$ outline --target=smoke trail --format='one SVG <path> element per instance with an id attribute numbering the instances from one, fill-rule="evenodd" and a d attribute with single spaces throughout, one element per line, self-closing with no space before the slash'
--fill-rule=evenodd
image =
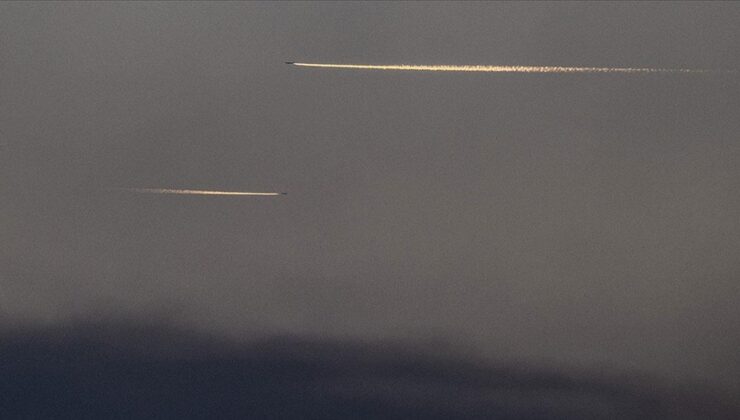
<path id="1" fill-rule="evenodd" d="M 386 70 L 409 71 L 456 72 L 479 72 L 502 73 L 719 73 L 735 73 L 735 71 L 726 71 L 683 69 L 637 68 L 591 67 L 532 66 L 501 66 L 479 65 L 408 65 L 404 64 L 394 65 L 339 64 L 287 62 L 287 64 L 304 67 L 343 69 Z"/>
<path id="2" fill-rule="evenodd" d="M 285 195 L 288 193 L 274 192 L 246 192 L 224 191 L 199 190 L 185 189 L 146 188 L 145 188 L 111 188 L 111 190 L 122 191 L 136 193 L 165 194 L 192 195 L 202 195 L 225 196 L 274 196 Z"/>

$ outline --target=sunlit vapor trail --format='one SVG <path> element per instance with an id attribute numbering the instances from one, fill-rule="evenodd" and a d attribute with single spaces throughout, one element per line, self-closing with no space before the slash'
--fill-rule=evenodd
<path id="1" fill-rule="evenodd" d="M 161 194 L 193 195 L 224 196 L 273 196 L 286 195 L 286 193 L 276 192 L 246 192 L 224 191 L 199 190 L 185 189 L 146 188 L 145 188 L 111 188 L 113 190 L 136 193 Z"/>
<path id="2" fill-rule="evenodd" d="M 478 72 L 501 73 L 717 73 L 715 72 L 726 73 L 729 71 L 681 69 L 637 68 L 587 67 L 534 66 L 501 66 L 479 65 L 408 65 L 404 64 L 394 65 L 341 64 L 287 62 L 287 64 L 303 67 L 342 69 L 371 70 L 412 71 L 447 72 Z"/>

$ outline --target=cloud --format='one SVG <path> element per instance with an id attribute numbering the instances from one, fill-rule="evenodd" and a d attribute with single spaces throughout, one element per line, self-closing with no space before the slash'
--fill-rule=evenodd
<path id="1" fill-rule="evenodd" d="M 8 328 L 0 335 L 0 374 L 0 415 L 4 418 L 107 418 L 118 416 L 133 418 L 475 418 L 736 418 L 740 411 L 698 392 L 670 392 L 646 380 L 609 378 L 534 369 L 526 366 L 490 365 L 466 357 L 436 354 L 432 351 L 398 344 L 320 340 L 293 337 L 269 337 L 244 344 L 213 336 L 198 335 L 172 327 L 135 322 L 103 322 L 41 328 Z"/>

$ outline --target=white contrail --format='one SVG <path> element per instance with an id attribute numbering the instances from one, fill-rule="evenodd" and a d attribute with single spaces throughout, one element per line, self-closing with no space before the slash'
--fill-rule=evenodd
<path id="1" fill-rule="evenodd" d="M 683 69 L 636 68 L 602 67 L 571 67 L 549 66 L 502 66 L 480 65 L 409 65 L 405 64 L 389 65 L 343 64 L 287 62 L 287 64 L 304 67 L 308 67 L 342 69 L 375 70 L 418 71 L 445 72 L 479 72 L 502 73 L 695 73 L 728 72 L 724 71 Z"/>
<path id="2" fill-rule="evenodd" d="M 148 188 L 112 188 L 112 190 L 122 191 L 136 193 L 165 194 L 194 195 L 228 196 L 274 196 L 285 195 L 288 193 L 276 192 L 248 192 L 226 191 L 197 190 L 187 189 Z"/>

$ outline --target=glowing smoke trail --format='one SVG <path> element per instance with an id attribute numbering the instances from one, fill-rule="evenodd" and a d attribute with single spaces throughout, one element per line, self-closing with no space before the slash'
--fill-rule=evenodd
<path id="1" fill-rule="evenodd" d="M 342 69 L 375 70 L 418 71 L 445 72 L 479 72 L 502 73 L 718 73 L 736 73 L 732 71 L 700 70 L 684 69 L 635 68 L 591 67 L 571 67 L 549 66 L 502 66 L 480 65 L 408 65 L 404 64 L 394 65 L 339 64 L 285 62 L 289 64 L 302 67 Z"/>
<path id="2" fill-rule="evenodd" d="M 122 191 L 136 193 L 165 194 L 192 195 L 230 196 L 272 196 L 287 195 L 287 193 L 275 192 L 246 192 L 224 191 L 197 190 L 185 189 L 146 188 L 112 188 L 112 190 Z"/>

